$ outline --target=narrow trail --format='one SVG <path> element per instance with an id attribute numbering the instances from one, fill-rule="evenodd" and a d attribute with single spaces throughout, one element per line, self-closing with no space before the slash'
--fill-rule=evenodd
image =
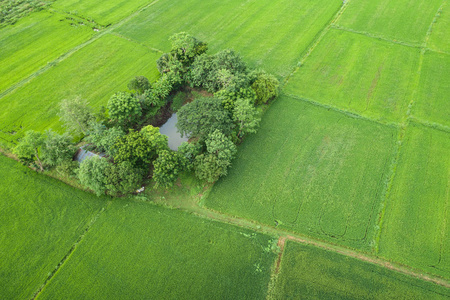
<path id="1" fill-rule="evenodd" d="M 38 289 L 30 299 L 35 300 L 40 294 L 50 281 L 56 274 L 63 265 L 67 262 L 71 255 L 76 249 L 78 245 L 83 239 L 90 230 L 92 226 L 102 213 L 106 210 L 110 203 L 109 201 L 90 221 L 82 233 L 78 238 L 73 244 L 72 246 L 66 254 L 61 260 L 55 268 L 48 276 L 44 282 Z"/>
<path id="2" fill-rule="evenodd" d="M 97 34 L 92 37 L 88 40 L 78 45 L 73 48 L 47 64 L 27 77 L 16 83 L 12 85 L 2 92 L 0 94 L 0 99 L 13 92 L 17 89 L 23 86 L 29 82 L 36 77 L 47 71 L 57 64 L 63 61 L 81 49 L 91 44 L 103 36 L 110 33 L 114 30 L 122 25 L 143 11 L 160 1 L 161 0 L 156 0 L 137 10 L 133 13 L 116 23 L 102 30 Z M 151 49 L 154 51 L 159 51 L 161 50 L 155 49 Z"/>

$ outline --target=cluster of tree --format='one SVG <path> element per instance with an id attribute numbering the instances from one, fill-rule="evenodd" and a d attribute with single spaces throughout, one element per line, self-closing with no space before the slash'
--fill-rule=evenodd
<path id="1" fill-rule="evenodd" d="M 23 163 L 33 164 L 43 171 L 46 166 L 55 166 L 67 174 L 74 174 L 84 186 L 94 191 L 97 195 L 108 194 L 116 196 L 134 192 L 146 178 L 152 177 L 157 186 L 168 188 L 173 185 L 180 173 L 186 170 L 193 171 L 198 178 L 211 182 L 226 174 L 236 151 L 236 146 L 248 133 L 255 133 L 261 119 L 257 106 L 266 103 L 278 94 L 278 82 L 275 77 L 262 71 L 250 70 L 239 56 L 233 50 L 225 50 L 211 56 L 206 53 L 208 45 L 185 33 L 180 33 L 171 37 L 172 46 L 170 52 L 163 54 L 157 62 L 157 66 L 162 75 L 153 85 L 143 76 L 135 77 L 128 85 L 129 91 L 115 93 L 109 100 L 106 107 L 96 114 L 91 110 L 87 101 L 80 98 L 61 101 L 60 118 L 69 133 L 77 137 L 84 137 L 89 150 L 104 153 L 103 158 L 97 157 L 84 160 L 79 166 L 75 166 L 71 160 L 75 151 L 70 134 L 59 135 L 51 131 L 41 134 L 30 130 L 16 147 L 15 152 Z M 191 142 L 182 144 L 176 152 L 169 149 L 167 137 L 159 133 L 159 128 L 148 125 L 153 117 L 164 107 L 169 104 L 169 95 L 185 85 L 204 89 L 215 95 L 211 97 L 198 98 L 178 109 L 178 122 L 177 127 L 180 133 L 190 137 Z"/>

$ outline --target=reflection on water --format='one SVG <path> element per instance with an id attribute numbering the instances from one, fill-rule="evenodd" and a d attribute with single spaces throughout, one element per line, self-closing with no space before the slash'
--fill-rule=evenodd
<path id="1" fill-rule="evenodd" d="M 179 146 L 180 146 L 182 142 L 188 141 L 188 137 L 181 137 L 181 135 L 177 130 L 176 126 L 175 126 L 177 122 L 177 116 L 175 112 L 168 120 L 165 124 L 160 127 L 160 133 L 165 135 L 168 136 L 168 144 L 171 150 L 177 150 Z"/>

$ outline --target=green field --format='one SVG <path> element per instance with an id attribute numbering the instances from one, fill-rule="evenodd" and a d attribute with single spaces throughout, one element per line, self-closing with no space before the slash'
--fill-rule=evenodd
<path id="1" fill-rule="evenodd" d="M 338 25 L 355 30 L 360 31 L 367 32 L 387 38 L 421 45 L 424 41 L 429 27 L 443 0 L 394 0 L 396 1 L 388 0 L 371 1 L 361 0 L 350 0 L 347 9 L 338 22 Z"/>
<path id="2" fill-rule="evenodd" d="M 413 109 L 413 116 L 425 121 L 432 123 L 437 123 L 446 126 L 450 126 L 450 79 L 450 55 L 436 53 L 434 52 L 426 52 L 424 58 L 418 92 Z"/>
<path id="3" fill-rule="evenodd" d="M 94 32 L 91 28 L 84 26 L 71 26 L 70 21 L 60 14 L 45 12 L 37 12 L 26 18 L 21 20 L 13 26 L 4 27 L 0 29 L 0 66 L 0 93 L 13 84 L 30 75 L 75 46 L 88 39 L 92 36 Z"/>
<path id="4" fill-rule="evenodd" d="M 435 50 L 450 53 L 450 39 L 447 37 L 450 36 L 450 4 L 447 0 L 443 5 L 442 10 L 439 14 L 437 21 L 433 26 L 433 28 L 428 44 L 429 47 Z"/>
<path id="5" fill-rule="evenodd" d="M 100 38 L 49 70 L 15 92 L 1 99 L 0 104 L 0 118 L 2 122 L 0 129 L 0 142 L 8 145 L 20 138 L 25 131 L 31 129 L 42 131 L 49 128 L 60 130 L 60 124 L 57 114 L 59 110 L 58 103 L 63 99 L 80 96 L 89 100 L 92 106 L 97 108 L 101 105 L 105 105 L 112 94 L 118 91 L 125 90 L 128 82 L 134 77 L 140 75 L 146 76 L 152 81 L 156 79 L 159 73 L 156 68 L 156 61 L 161 54 L 153 51 L 143 46 L 113 35 L 107 35 Z"/>
<path id="6" fill-rule="evenodd" d="M 282 258 L 280 273 L 272 294 L 274 299 L 406 299 L 448 299 L 450 295 L 449 289 L 408 276 L 377 265 L 333 252 L 310 246 L 301 245 L 293 242 L 288 242 Z"/>
<path id="7" fill-rule="evenodd" d="M 98 198 L 35 172 L 0 154 L 0 299 L 30 299 L 39 291 L 38 299 L 337 299 L 450 299 L 450 11 L 449 0 L 279 0 L 209 0 L 111 0 L 56 0 L 39 12 L 30 13 L 15 24 L 0 27 L 0 147 L 9 151 L 28 129 L 63 131 L 57 115 L 61 100 L 78 96 L 86 98 L 97 111 L 115 92 L 127 90 L 127 83 L 135 76 L 144 75 L 152 82 L 159 78 L 155 60 L 170 49 L 169 36 L 184 31 L 209 44 L 209 55 L 228 48 L 235 49 L 252 68 L 262 68 L 281 79 L 281 95 L 264 110 L 260 131 L 245 138 L 228 174 L 211 187 L 185 172 L 170 192 L 147 185 L 146 194 L 126 199 Z M 331 250 L 289 242 L 283 250 L 276 246 L 277 238 L 290 236 Z M 438 280 L 445 288 L 429 282 Z M 277 253 L 282 262 L 278 270 Z M 28 0 L 15 4 L 27 6 Z M 422 280 L 401 273 L 411 273 Z"/>
<path id="8" fill-rule="evenodd" d="M 412 122 L 407 130 L 391 192 L 386 207 L 386 213 L 380 241 L 380 254 L 387 258 L 446 277 L 450 277 L 450 186 L 449 182 L 450 166 L 450 133 L 423 127 Z"/>
<path id="9" fill-rule="evenodd" d="M 41 175 L 0 154 L 0 262 L 0 276 L 2 283 L 0 290 L 0 299 L 30 299 L 84 231 L 88 224 L 106 203 L 104 199 L 95 196 L 70 187 L 54 179 Z"/>
<path id="10" fill-rule="evenodd" d="M 286 0 L 277 1 L 265 0 L 252 0 L 243 2 L 239 0 L 213 1 L 190 0 L 186 1 L 159 1 L 117 29 L 119 33 L 159 49 L 167 51 L 171 48 L 168 39 L 172 34 L 182 31 L 186 31 L 202 40 L 207 41 L 211 48 L 212 53 L 228 48 L 232 48 L 239 52 L 252 67 L 258 67 L 282 77 L 288 75 L 300 59 L 301 55 L 316 36 L 332 18 L 343 2 L 339 0 L 331 0 L 306 1 Z"/>
<path id="11" fill-rule="evenodd" d="M 206 220 L 175 210 L 159 207 L 146 203 L 132 203 L 125 201 L 114 201 L 92 227 L 90 231 L 66 264 L 43 291 L 39 299 L 180 299 L 188 297 L 192 299 L 265 299 L 270 272 L 275 256 L 271 249 L 276 241 L 264 235 L 236 227 Z"/>
<path id="12" fill-rule="evenodd" d="M 152 0 L 114 0 L 105 1 L 93 0 L 89 1 L 75 0 L 57 0 L 52 6 L 55 10 L 70 13 L 88 20 L 92 20 L 102 26 L 107 26 L 113 23 L 115 23 L 128 16 L 142 7 L 154 1 Z"/>
<path id="13" fill-rule="evenodd" d="M 302 97 L 341 109 L 386 122 L 399 122 L 405 115 L 411 96 L 419 60 L 420 50 L 393 44 L 360 35 L 339 30 L 330 30 L 305 63 L 290 79 L 284 90 L 287 93 Z"/>
<path id="14" fill-rule="evenodd" d="M 249 138 L 241 147 L 228 176 L 220 180 L 214 187 L 206 202 L 206 206 L 214 209 L 283 228 L 354 247 L 367 249 L 373 236 L 376 215 L 378 211 L 393 154 L 397 130 L 365 120 L 356 119 L 287 97 L 282 97 L 276 101 L 265 115 L 258 134 Z"/>

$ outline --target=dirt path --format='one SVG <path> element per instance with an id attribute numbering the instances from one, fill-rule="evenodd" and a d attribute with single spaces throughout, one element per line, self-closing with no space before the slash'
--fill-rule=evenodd
<path id="1" fill-rule="evenodd" d="M 201 207 L 193 206 L 193 207 L 181 209 L 204 218 L 230 224 L 263 233 L 279 237 L 278 244 L 281 250 L 278 255 L 273 275 L 278 273 L 280 268 L 282 253 L 284 252 L 285 244 L 287 240 L 307 245 L 310 245 L 321 248 L 325 250 L 334 252 L 370 263 L 404 274 L 426 281 L 440 285 L 447 288 L 450 288 L 450 282 L 442 278 L 411 269 L 412 268 L 393 263 L 378 257 L 372 256 L 368 254 L 359 252 L 340 246 L 299 235 L 288 231 L 257 223 L 253 221 L 241 218 L 233 217 Z"/>

